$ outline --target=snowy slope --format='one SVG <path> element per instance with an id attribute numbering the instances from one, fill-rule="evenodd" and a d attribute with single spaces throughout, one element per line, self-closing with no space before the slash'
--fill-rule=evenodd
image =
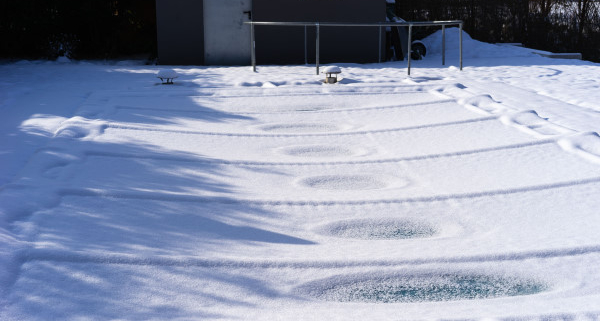
<path id="1" fill-rule="evenodd" d="M 2 113 L 0 140 L 0 320 L 42 320 L 337 319 L 341 320 L 488 319 L 598 319 L 600 315 L 600 216 L 596 215 L 600 204 L 600 65 L 581 61 L 544 59 L 523 48 L 478 43 L 465 35 L 465 68 L 461 73 L 456 66 L 440 66 L 439 33 L 425 40 L 431 53 L 425 60 L 413 62 L 412 77 L 406 76 L 405 62 L 364 65 L 343 64 L 340 84 L 322 85 L 311 66 L 259 66 L 258 74 L 245 67 L 175 68 L 179 76 L 173 85 L 160 85 L 155 68 L 131 63 L 68 63 L 24 62 L 0 65 L 0 109 Z M 457 63 L 457 30 L 448 30 L 447 62 Z"/>

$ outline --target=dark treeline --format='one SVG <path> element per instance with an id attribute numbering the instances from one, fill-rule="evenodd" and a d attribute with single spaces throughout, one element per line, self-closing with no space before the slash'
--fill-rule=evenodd
<path id="1" fill-rule="evenodd" d="M 75 59 L 95 59 L 118 58 L 134 55 L 144 55 L 150 59 L 156 55 L 156 23 L 155 0 L 0 0 L 0 58 L 44 58 L 53 59 L 62 54 Z M 520 42 L 529 47 L 556 52 L 581 52 L 586 60 L 600 61 L 600 0 L 401 0 L 397 0 L 397 15 L 407 20 L 437 20 L 460 19 L 465 21 L 465 29 L 473 38 L 488 42 Z M 432 30 L 417 28 L 417 32 L 423 36 Z"/>
<path id="2" fill-rule="evenodd" d="M 584 59 L 600 62 L 600 1 L 595 0 L 577 0 L 573 1 L 559 0 L 532 0 L 529 18 L 528 38 L 526 44 L 533 47 L 561 52 L 575 51 L 583 54 Z"/>
<path id="3" fill-rule="evenodd" d="M 528 47 L 555 52 L 581 52 L 585 60 L 600 61 L 600 0 L 443 0 L 421 0 L 417 1 L 397 0 L 397 15 L 406 20 L 465 20 L 465 29 L 473 38 L 488 42 L 519 42 Z M 419 32 L 428 32 L 424 30 Z"/>
<path id="4" fill-rule="evenodd" d="M 154 0 L 4 0 L 0 0 L 0 58 L 28 58 L 33 59 L 44 58 L 53 59 L 61 55 L 76 59 L 99 59 L 116 58 L 142 54 L 150 58 L 156 51 L 156 18 Z"/>

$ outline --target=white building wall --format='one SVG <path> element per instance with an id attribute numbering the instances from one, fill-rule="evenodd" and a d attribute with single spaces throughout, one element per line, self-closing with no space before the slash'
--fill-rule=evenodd
<path id="1" fill-rule="evenodd" d="M 204 0 L 204 38 L 205 64 L 210 65 L 250 65 L 251 54 L 250 43 L 250 26 L 243 23 L 250 20 L 248 14 L 243 12 L 251 11 L 252 5 L 252 0 Z"/>

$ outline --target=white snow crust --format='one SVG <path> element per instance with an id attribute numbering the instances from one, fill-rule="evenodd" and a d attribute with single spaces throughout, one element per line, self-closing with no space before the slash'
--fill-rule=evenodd
<path id="1" fill-rule="evenodd" d="M 176 71 L 172 69 L 163 69 L 158 71 L 157 76 L 159 78 L 171 79 L 179 77 Z"/>
<path id="2" fill-rule="evenodd" d="M 328 66 L 324 68 L 323 69 L 322 73 L 341 73 L 341 68 L 337 66 Z"/>
<path id="3" fill-rule="evenodd" d="M 441 66 L 441 32 L 423 40 L 428 46 L 427 58 L 412 62 L 412 76 L 406 76 L 406 62 L 360 65 L 343 63 L 344 79 L 334 85 L 322 84 L 311 66 L 259 66 L 257 74 L 244 67 L 177 67 L 178 83 L 163 87 L 156 78 L 159 68 L 130 62 L 55 62 L 27 61 L 0 64 L 0 284 L 0 320 L 202 320 L 219 319 L 278 320 L 598 320 L 600 316 L 600 135 L 600 65 L 584 61 L 543 58 L 526 48 L 481 43 L 464 35 L 465 70 L 458 69 L 458 30 L 447 29 L 447 66 Z"/>

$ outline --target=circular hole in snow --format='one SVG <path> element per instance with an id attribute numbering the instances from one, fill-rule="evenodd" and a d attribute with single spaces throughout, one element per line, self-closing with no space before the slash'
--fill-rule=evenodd
<path id="1" fill-rule="evenodd" d="M 320 123 L 294 123 L 292 124 L 278 124 L 262 126 L 261 129 L 265 131 L 277 133 L 305 133 L 324 132 L 328 132 L 337 131 L 341 128 L 334 124 Z"/>
<path id="2" fill-rule="evenodd" d="M 359 152 L 343 146 L 334 146 L 314 145 L 312 146 L 299 146 L 286 148 L 282 150 L 283 153 L 288 155 L 300 157 L 325 157 L 348 156 L 355 156 Z"/>
<path id="3" fill-rule="evenodd" d="M 326 234 L 344 238 L 366 239 L 373 240 L 396 239 L 406 239 L 430 237 L 438 233 L 437 229 L 433 226 L 425 222 L 417 221 L 406 219 L 401 220 L 395 219 L 381 220 L 373 221 L 362 220 L 338 222 L 326 226 L 321 230 Z"/>
<path id="4" fill-rule="evenodd" d="M 308 187 L 317 189 L 338 190 L 359 190 L 378 189 L 386 187 L 387 183 L 375 177 L 367 175 L 326 175 L 324 176 L 316 176 L 303 179 L 300 183 Z"/>
<path id="5" fill-rule="evenodd" d="M 327 301 L 378 303 L 396 303 L 438 301 L 469 300 L 515 296 L 535 294 L 547 290 L 547 285 L 537 281 L 515 277 L 478 274 L 446 273 L 442 274 L 389 275 L 380 277 L 369 276 L 349 277 L 342 276 L 310 283 L 301 287 L 300 291 L 310 296 Z"/>

